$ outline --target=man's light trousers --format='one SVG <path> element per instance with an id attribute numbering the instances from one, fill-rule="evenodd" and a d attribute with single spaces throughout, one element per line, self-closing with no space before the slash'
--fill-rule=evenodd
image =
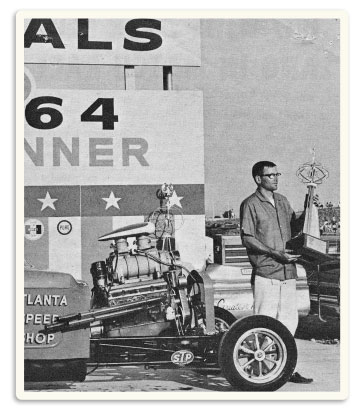
<path id="1" fill-rule="evenodd" d="M 278 320 L 286 326 L 293 336 L 294 335 L 298 324 L 298 314 L 296 296 L 296 279 L 291 279 L 282 281 L 255 276 L 254 291 L 254 314 L 258 315 L 258 314 L 270 316 Z"/>

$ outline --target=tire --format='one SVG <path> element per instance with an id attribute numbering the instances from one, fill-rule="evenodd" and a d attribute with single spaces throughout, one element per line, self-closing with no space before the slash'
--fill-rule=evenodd
<path id="1" fill-rule="evenodd" d="M 24 369 L 24 381 L 38 382 L 61 381 L 69 381 L 82 382 L 86 379 L 87 371 L 86 359 L 75 359 L 73 360 L 25 360 Z"/>
<path id="2" fill-rule="evenodd" d="M 221 331 L 228 330 L 232 324 L 236 321 L 236 318 L 228 311 L 227 310 L 217 306 L 214 307 L 215 311 L 215 326 L 217 330 L 217 331 Z"/>
<path id="3" fill-rule="evenodd" d="M 239 320 L 230 327 L 229 331 L 224 334 L 219 346 L 219 365 L 224 376 L 232 386 L 242 391 L 275 391 L 284 385 L 290 378 L 294 371 L 297 360 L 297 350 L 295 341 L 292 335 L 284 325 L 278 321 L 267 316 L 257 315 Z M 242 347 L 246 348 L 246 351 L 240 349 Z M 238 354 L 241 350 L 243 354 Z"/>

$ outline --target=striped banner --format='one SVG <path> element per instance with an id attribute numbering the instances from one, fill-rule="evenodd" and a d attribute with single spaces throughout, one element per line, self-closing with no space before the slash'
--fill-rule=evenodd
<path id="1" fill-rule="evenodd" d="M 87 217 L 130 216 L 147 216 L 159 206 L 159 200 L 156 195 L 159 185 L 101 185 L 97 186 L 25 186 L 25 202 L 24 211 L 25 217 L 74 217 L 78 216 Z M 204 184 L 199 184 L 175 185 L 175 198 L 180 205 L 183 213 L 189 215 L 197 215 L 204 214 Z"/>
<path id="2" fill-rule="evenodd" d="M 159 185 L 101 186 L 25 186 L 25 259 L 35 266 L 40 268 L 70 273 L 76 278 L 85 280 L 92 286 L 91 277 L 89 271 L 91 263 L 100 260 L 105 260 L 109 253 L 109 242 L 97 242 L 98 237 L 123 226 L 146 221 L 159 206 L 159 200 L 156 195 Z M 176 185 L 173 198 L 175 204 L 170 210 L 174 215 L 174 235 L 177 248 L 180 252 L 183 260 L 192 263 L 198 267 L 202 267 L 202 262 L 204 227 L 204 185 L 190 185 Z"/>

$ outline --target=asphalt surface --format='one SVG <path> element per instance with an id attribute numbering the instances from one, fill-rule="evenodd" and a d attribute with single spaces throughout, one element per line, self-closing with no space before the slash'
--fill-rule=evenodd
<path id="1" fill-rule="evenodd" d="M 211 372 L 207 373 L 194 371 L 189 369 L 176 369 L 172 370 L 166 369 L 153 370 L 153 369 L 146 370 L 142 367 L 129 366 L 127 367 L 107 367 L 99 368 L 87 376 L 85 381 L 81 383 L 61 382 L 25 383 L 25 391 L 48 392 L 158 392 L 166 391 L 189 392 L 220 392 L 235 391 L 221 374 Z M 303 376 L 313 378 L 314 382 L 310 384 L 303 384 L 287 383 L 277 392 L 332 392 L 340 390 L 340 350 L 339 343 L 331 344 L 325 344 L 315 341 L 296 339 L 299 355 L 297 369 Z"/>

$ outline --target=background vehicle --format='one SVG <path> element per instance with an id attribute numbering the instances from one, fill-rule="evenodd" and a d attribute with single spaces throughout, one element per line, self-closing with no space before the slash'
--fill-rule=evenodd
<path id="1" fill-rule="evenodd" d="M 310 292 L 311 308 L 313 312 L 318 314 L 321 319 L 329 317 L 340 317 L 340 235 L 333 233 L 325 233 L 321 235 L 321 239 L 327 242 L 327 252 L 330 257 L 329 261 L 325 262 L 319 265 L 319 271 L 316 265 L 312 265 L 310 264 L 304 265 L 307 271 Z"/>
<path id="2" fill-rule="evenodd" d="M 213 243 L 213 263 L 208 265 L 207 272 L 213 281 L 215 304 L 229 311 L 238 318 L 244 317 L 252 314 L 253 295 L 250 281 L 252 269 L 247 254 L 246 250 L 241 241 L 238 219 L 231 221 L 225 220 L 208 221 L 206 225 L 206 234 Z M 320 238 L 327 243 L 327 252 L 329 260 L 319 265 L 319 272 L 315 263 L 299 261 L 296 265 L 298 278 L 297 283 L 297 302 L 299 317 L 304 318 L 310 313 L 318 314 L 321 320 L 327 316 L 340 316 L 340 235 L 333 233 L 323 233 Z"/>
<path id="3" fill-rule="evenodd" d="M 252 315 L 253 295 L 250 281 L 251 279 L 252 267 L 249 261 L 246 250 L 241 241 L 238 219 L 229 224 L 229 219 L 215 222 L 207 221 L 206 234 L 210 242 L 213 241 L 213 257 L 212 262 L 207 267 L 206 272 L 213 282 L 215 304 L 229 311 L 237 318 Z M 297 305 L 300 318 L 307 316 L 310 311 L 310 298 L 307 272 L 305 266 L 298 263 L 296 265 L 298 278 L 296 283 L 297 287 Z"/>

